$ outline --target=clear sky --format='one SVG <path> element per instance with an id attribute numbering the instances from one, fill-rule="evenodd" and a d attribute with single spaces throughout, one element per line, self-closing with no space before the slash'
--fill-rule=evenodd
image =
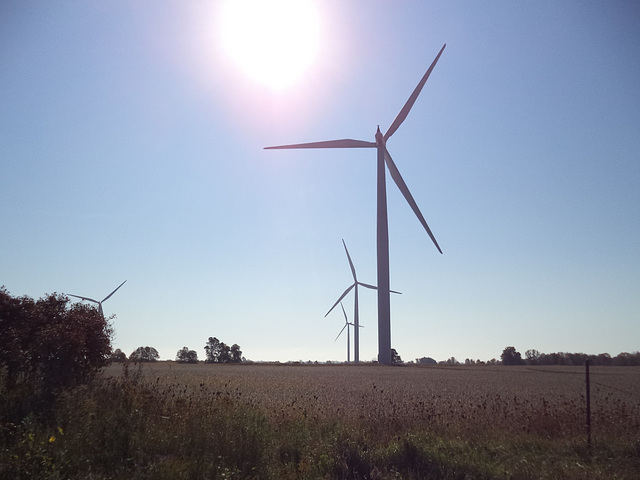
<path id="1" fill-rule="evenodd" d="M 263 146 L 345 138 L 373 141 L 377 124 L 385 132 L 444 43 L 448 46 L 407 119 L 387 146 L 444 252 L 440 256 L 394 184 L 388 179 L 391 288 L 404 294 L 392 297 L 392 345 L 406 361 L 419 357 L 492 359 L 505 349 L 619 354 L 640 348 L 640 4 L 630 1 L 317 1 L 307 11 L 289 6 L 279 27 L 266 11 L 253 15 L 250 5 L 234 17 L 223 2 L 141 1 L 0 2 L 0 280 L 11 294 L 38 298 L 53 291 L 102 299 L 124 280 L 128 282 L 104 304 L 105 315 L 115 314 L 115 346 L 128 354 L 139 346 L 153 346 L 168 360 L 185 345 L 204 357 L 204 344 L 211 335 L 240 348 L 252 360 L 345 360 L 347 339 L 334 340 L 344 322 L 340 311 L 324 314 L 352 280 L 341 239 L 345 239 L 361 281 L 376 284 L 375 150 L 265 151 Z M 361 290 L 361 360 L 377 356 L 376 293 Z M 351 318 L 354 309 L 350 296 L 344 305 Z"/>

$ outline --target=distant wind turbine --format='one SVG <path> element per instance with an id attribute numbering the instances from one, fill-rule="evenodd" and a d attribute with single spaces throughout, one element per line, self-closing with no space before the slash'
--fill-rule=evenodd
<path id="1" fill-rule="evenodd" d="M 443 253 L 434 236 L 426 222 L 386 147 L 386 143 L 405 120 L 446 46 L 445 44 L 436 57 L 385 134 L 383 135 L 378 127 L 375 137 L 375 142 L 347 139 L 326 141 L 270 147 L 264 147 L 268 149 L 330 148 L 377 148 L 377 249 L 378 303 L 378 340 L 379 346 L 378 361 L 383 364 L 391 364 L 390 290 L 389 285 L 389 247 L 386 190 L 385 163 L 392 178 L 402 193 L 439 252 Z"/>
<path id="2" fill-rule="evenodd" d="M 121 284 L 113 291 L 101 301 L 96 300 L 91 298 L 85 297 L 69 294 L 69 296 L 92 302 L 97 304 L 98 306 L 98 310 L 103 319 L 104 319 L 103 309 L 102 307 L 102 303 L 109 299 L 127 280 L 126 280 Z"/>
<path id="3" fill-rule="evenodd" d="M 334 341 L 337 341 L 340 336 L 346 328 L 347 330 L 347 363 L 350 363 L 350 341 L 349 326 L 353 326 L 357 328 L 365 328 L 362 326 L 358 325 L 358 327 L 353 323 L 348 322 L 348 319 L 342 303 L 340 303 L 344 316 L 345 320 L 345 324 L 340 332 Z"/>
<path id="4" fill-rule="evenodd" d="M 344 239 L 342 240 L 354 281 L 342 294 L 325 315 L 325 318 L 335 308 L 352 289 L 354 289 L 354 323 L 355 327 L 354 334 L 354 362 L 359 364 L 359 306 L 358 285 L 370 289 L 377 290 L 378 287 L 358 281 L 355 268 L 345 243 Z M 392 293 L 400 294 L 400 292 L 392 291 Z"/>

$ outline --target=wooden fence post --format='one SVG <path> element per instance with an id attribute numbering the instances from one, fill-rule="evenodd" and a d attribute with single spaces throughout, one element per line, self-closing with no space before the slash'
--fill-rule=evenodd
<path id="1" fill-rule="evenodd" d="M 589 362 L 588 358 L 585 362 L 586 380 L 586 414 L 587 436 L 587 444 L 589 451 L 591 448 L 591 416 L 590 393 L 590 383 Z"/>

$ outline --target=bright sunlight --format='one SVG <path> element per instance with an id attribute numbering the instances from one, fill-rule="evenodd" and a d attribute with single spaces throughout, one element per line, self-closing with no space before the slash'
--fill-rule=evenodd
<path id="1" fill-rule="evenodd" d="M 226 52 L 250 78 L 273 89 L 280 90 L 294 84 L 313 63 L 319 44 L 319 24 L 317 11 L 311 0 L 228 0 L 221 11 L 221 20 L 222 36 Z"/>

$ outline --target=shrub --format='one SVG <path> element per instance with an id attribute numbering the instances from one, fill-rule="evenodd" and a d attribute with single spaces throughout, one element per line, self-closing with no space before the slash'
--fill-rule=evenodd
<path id="1" fill-rule="evenodd" d="M 111 349 L 112 328 L 107 320 L 93 307 L 78 303 L 72 305 L 66 296 L 51 294 L 35 301 L 26 296 L 17 298 L 12 297 L 4 287 L 0 287 L 0 369 L 4 370 L 0 386 L 4 393 L 3 398 L 10 403 L 14 400 L 18 403 L 3 405 L 19 417 L 33 410 L 39 411 L 48 406 L 61 390 L 88 382 L 98 370 L 107 364 Z"/>

